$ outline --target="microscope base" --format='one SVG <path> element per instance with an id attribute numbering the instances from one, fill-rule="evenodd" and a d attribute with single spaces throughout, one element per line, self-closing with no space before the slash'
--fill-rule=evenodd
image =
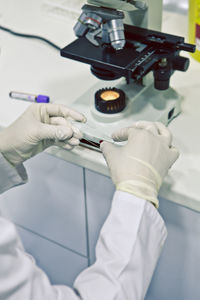
<path id="1" fill-rule="evenodd" d="M 176 93 L 174 89 L 170 88 L 165 91 L 156 91 L 152 85 L 145 87 L 141 85 L 131 84 L 127 85 L 124 80 L 120 80 L 111 82 L 105 81 L 101 81 L 90 89 L 73 103 L 72 103 L 71 107 L 83 113 L 87 118 L 87 123 L 85 124 L 75 122 L 75 125 L 80 128 L 84 135 L 84 140 L 97 144 L 95 147 L 98 148 L 101 141 L 106 141 L 113 142 L 111 136 L 112 132 L 120 128 L 130 126 L 135 122 L 140 120 L 153 121 L 159 121 L 166 125 L 181 112 L 180 105 L 182 97 Z M 126 93 L 127 101 L 127 106 L 122 112 L 114 114 L 105 114 L 97 111 L 94 105 L 94 96 L 96 91 L 106 87 L 115 87 L 121 89 Z M 90 146 L 93 148 L 94 144 Z"/>

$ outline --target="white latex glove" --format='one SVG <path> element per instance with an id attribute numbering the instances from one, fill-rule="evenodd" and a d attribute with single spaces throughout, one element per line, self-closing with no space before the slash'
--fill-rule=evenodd
<path id="1" fill-rule="evenodd" d="M 172 136 L 169 130 L 161 123 L 157 122 L 151 122 L 141 121 L 136 123 L 131 127 L 122 129 L 113 133 L 113 140 L 118 142 L 123 141 L 128 141 L 126 145 L 117 145 L 104 142 L 101 145 L 101 149 L 109 167 L 111 177 L 115 185 L 117 190 L 124 191 L 133 194 L 138 197 L 145 199 L 153 203 L 158 208 L 159 205 L 157 195 L 158 197 L 158 192 L 165 176 L 170 168 L 179 156 L 178 150 L 172 146 Z"/>
<path id="2" fill-rule="evenodd" d="M 50 104 L 33 104 L 12 124 L 7 128 L 0 132 L 0 151 L 9 162 L 14 165 L 17 165 L 44 150 L 48 147 L 54 145 L 60 146 L 69 150 L 80 143 L 78 142 L 82 137 L 81 131 L 71 125 L 70 120 L 71 119 L 82 122 L 86 122 L 86 118 L 81 114 L 62 105 Z"/>

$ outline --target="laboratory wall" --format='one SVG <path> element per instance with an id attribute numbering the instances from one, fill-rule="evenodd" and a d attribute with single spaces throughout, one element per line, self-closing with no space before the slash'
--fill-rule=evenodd
<path id="1" fill-rule="evenodd" d="M 110 178 L 96 173 L 43 153 L 25 163 L 29 177 L 29 181 L 26 185 L 15 188 L 1 195 L 0 204 L 4 214 L 15 222 L 25 247 L 28 252 L 33 255 L 37 263 L 48 275 L 52 283 L 72 285 L 75 278 L 82 270 L 95 261 L 95 246 L 101 228 L 110 210 L 114 188 Z M 146 298 L 146 300 L 166 300 L 170 299 L 183 300 L 199 300 L 200 288 L 198 281 L 200 277 L 200 214 L 170 202 L 164 199 L 160 199 L 160 212 L 166 222 L 168 237 Z"/>

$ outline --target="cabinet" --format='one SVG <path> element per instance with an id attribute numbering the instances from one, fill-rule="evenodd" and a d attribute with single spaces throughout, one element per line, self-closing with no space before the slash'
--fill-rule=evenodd
<path id="1" fill-rule="evenodd" d="M 1 195 L 1 209 L 16 223 L 26 249 L 30 253 L 35 257 L 37 263 L 48 275 L 53 284 L 67 284 L 71 286 L 73 281 L 79 272 L 95 261 L 95 247 L 101 228 L 109 213 L 115 188 L 110 178 L 88 170 L 87 170 L 44 153 L 27 162 L 26 166 L 29 177 L 29 183 L 9 191 Z M 147 294 L 146 300 L 166 300 L 170 299 L 183 300 L 199 300 L 200 288 L 198 281 L 200 274 L 200 214 L 164 199 L 160 199 L 160 213 L 165 221 L 168 232 L 168 237 Z"/>
<path id="2" fill-rule="evenodd" d="M 171 299 L 182 300 L 186 300 L 190 299 L 195 300 L 199 300 L 200 288 L 198 281 L 200 277 L 200 214 L 181 206 L 168 201 L 165 199 L 160 199 L 160 208 L 159 210 L 166 224 L 168 232 L 168 236 L 165 245 L 155 272 L 147 295 L 146 300 L 167 300 Z"/>
<path id="3" fill-rule="evenodd" d="M 44 153 L 43 153 L 25 162 L 25 166 L 29 177 L 29 183 L 10 190 L 1 195 L 1 208 L 8 217 L 17 224 L 38 234 L 41 236 L 86 256 L 87 255 L 86 240 L 86 229 L 83 175 L 83 169 L 67 162 Z"/>

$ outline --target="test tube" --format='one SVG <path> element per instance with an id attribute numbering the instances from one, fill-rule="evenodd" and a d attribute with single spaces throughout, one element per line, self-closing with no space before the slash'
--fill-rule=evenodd
<path id="1" fill-rule="evenodd" d="M 30 102 L 43 103 L 49 103 L 50 101 L 50 100 L 49 96 L 43 95 L 36 95 L 27 93 L 11 91 L 9 94 L 10 98 L 15 99 L 17 99 Z"/>

